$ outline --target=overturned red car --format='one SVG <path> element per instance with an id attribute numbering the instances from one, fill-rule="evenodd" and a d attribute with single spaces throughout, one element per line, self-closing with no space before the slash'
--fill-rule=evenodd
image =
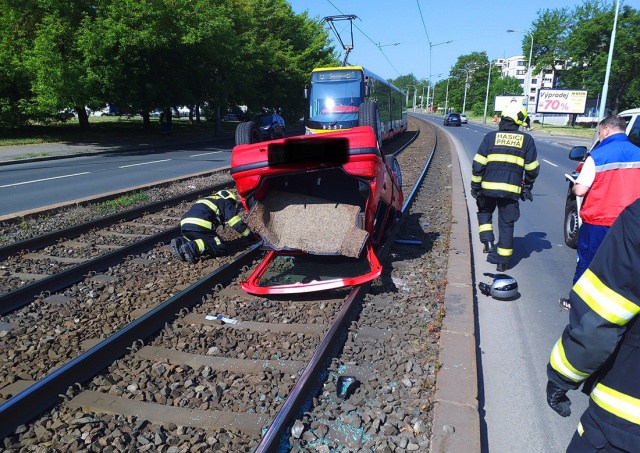
<path id="1" fill-rule="evenodd" d="M 247 221 L 252 230 L 262 237 L 264 246 L 269 250 L 263 261 L 254 272 L 240 287 L 251 294 L 285 294 L 311 292 L 361 284 L 376 278 L 381 274 L 382 269 L 375 253 L 386 237 L 403 205 L 404 199 L 401 188 L 401 171 L 395 158 L 383 154 L 378 146 L 373 129 L 367 125 L 345 131 L 303 136 L 236 146 L 232 152 L 231 173 L 244 206 L 249 213 Z"/>

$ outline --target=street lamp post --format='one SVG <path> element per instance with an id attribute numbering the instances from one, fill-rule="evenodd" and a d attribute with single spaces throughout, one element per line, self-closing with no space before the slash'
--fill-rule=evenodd
<path id="1" fill-rule="evenodd" d="M 526 34 L 530 37 L 531 41 L 529 57 L 528 64 L 527 76 L 526 91 L 526 104 L 525 108 L 529 111 L 529 103 L 530 91 L 532 75 L 532 68 L 531 64 L 533 47 L 534 40 L 533 39 L 533 35 L 530 31 L 516 30 L 511 29 L 506 31 L 509 33 L 517 32 Z"/>
<path id="2" fill-rule="evenodd" d="M 422 86 L 421 104 L 421 110 L 423 110 L 424 93 L 424 83 Z"/>
<path id="3" fill-rule="evenodd" d="M 619 10 L 620 0 L 617 0 L 613 27 L 612 31 L 607 63 L 604 83 L 602 95 L 602 101 L 598 115 L 598 122 L 604 118 L 606 110 L 606 104 L 608 93 L 608 88 L 610 71 L 615 41 L 617 24 L 618 14 Z"/>
<path id="4" fill-rule="evenodd" d="M 488 99 L 490 86 L 490 82 L 492 66 L 492 62 L 490 60 L 489 65 L 489 71 L 487 85 L 485 101 L 484 112 L 483 120 L 483 124 L 486 124 L 487 111 L 488 105 Z"/>
<path id="5" fill-rule="evenodd" d="M 433 47 L 441 45 L 448 44 L 452 42 L 452 40 L 449 40 L 449 41 L 437 43 L 433 44 L 434 43 L 429 42 L 429 79 L 431 78 L 432 74 L 431 58 L 432 50 Z"/>
<path id="6" fill-rule="evenodd" d="M 461 68 L 460 71 L 464 71 L 466 73 L 465 86 L 462 112 L 460 113 L 465 113 L 466 106 L 467 90 L 469 85 L 468 80 L 469 82 L 469 68 L 464 67 L 466 68 Z"/>
<path id="7" fill-rule="evenodd" d="M 408 106 L 409 94 L 409 87 L 414 87 L 414 89 L 417 89 L 415 85 L 407 85 L 406 98 L 405 104 Z M 415 90 L 414 92 L 414 113 L 415 111 Z"/>
<path id="8" fill-rule="evenodd" d="M 444 114 L 446 115 L 448 112 L 448 97 L 449 85 L 450 77 L 448 77 L 447 80 L 446 92 L 445 101 L 445 105 Z"/>

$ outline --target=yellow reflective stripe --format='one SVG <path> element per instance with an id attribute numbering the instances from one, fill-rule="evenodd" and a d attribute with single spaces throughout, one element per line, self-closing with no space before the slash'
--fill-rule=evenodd
<path id="1" fill-rule="evenodd" d="M 585 302 L 594 311 L 603 318 L 609 322 L 617 325 L 624 326 L 640 312 L 640 307 L 606 286 L 590 269 L 587 269 L 574 286 L 573 289 Z"/>
<path id="2" fill-rule="evenodd" d="M 232 227 L 236 224 L 241 221 L 241 220 L 240 216 L 237 215 L 233 217 L 227 222 L 230 227 Z"/>
<path id="3" fill-rule="evenodd" d="M 513 252 L 513 249 L 509 249 L 497 247 L 497 254 L 501 256 L 512 256 Z"/>
<path id="4" fill-rule="evenodd" d="M 479 232 L 493 231 L 491 230 L 493 230 L 492 225 L 493 224 L 483 224 L 479 226 Z"/>
<path id="5" fill-rule="evenodd" d="M 222 242 L 221 242 L 220 238 L 216 236 L 215 238 L 214 236 L 214 240 L 216 244 L 217 245 L 221 245 Z"/>
<path id="6" fill-rule="evenodd" d="M 205 245 L 203 240 L 201 239 L 197 239 L 193 242 L 195 242 L 197 246 L 200 253 L 201 254 L 203 253 L 205 249 Z"/>
<path id="7" fill-rule="evenodd" d="M 581 372 L 571 365 L 566 356 L 562 342 L 562 338 L 560 338 L 553 347 L 550 357 L 550 363 L 553 369 L 565 377 L 577 383 L 585 380 L 588 374 Z"/>
<path id="8" fill-rule="evenodd" d="M 241 236 L 245 237 L 249 235 L 250 233 L 251 232 L 249 228 L 246 228 L 244 232 L 241 233 Z"/>
<path id="9" fill-rule="evenodd" d="M 476 154 L 474 158 L 474 161 L 479 163 L 482 165 L 486 165 L 487 162 L 487 158 L 479 154 Z"/>
<path id="10" fill-rule="evenodd" d="M 488 162 L 505 162 L 515 164 L 521 167 L 525 165 L 524 159 L 518 156 L 507 154 L 490 154 L 488 157 Z"/>
<path id="11" fill-rule="evenodd" d="M 215 215 L 220 215 L 219 209 L 218 208 L 214 203 L 209 200 L 205 199 L 201 199 L 196 202 L 197 203 L 205 204 L 207 206 L 217 214 Z"/>
<path id="12" fill-rule="evenodd" d="M 524 169 L 527 171 L 529 171 L 535 169 L 539 167 L 539 163 L 536 159 L 535 161 L 525 165 Z"/>
<path id="13" fill-rule="evenodd" d="M 584 429 L 580 421 L 577 428 L 577 430 L 579 435 L 582 436 L 584 432 Z"/>
<path id="14" fill-rule="evenodd" d="M 472 177 L 471 181 L 475 183 L 480 183 L 482 180 L 482 176 L 478 176 L 472 175 Z"/>
<path id="15" fill-rule="evenodd" d="M 212 223 L 208 221 L 202 219 L 189 217 L 188 218 L 182 219 L 180 223 L 181 226 L 184 226 L 186 224 L 193 224 L 208 229 L 212 230 Z"/>
<path id="16" fill-rule="evenodd" d="M 519 194 L 521 190 L 521 185 L 515 185 L 504 183 L 500 183 L 483 181 L 481 184 L 481 188 L 489 190 L 496 190 L 496 191 L 500 190 Z"/>
<path id="17" fill-rule="evenodd" d="M 632 397 L 608 387 L 600 383 L 598 383 L 591 393 L 591 397 L 595 403 L 605 410 L 615 415 L 632 423 L 640 424 L 640 399 Z"/>

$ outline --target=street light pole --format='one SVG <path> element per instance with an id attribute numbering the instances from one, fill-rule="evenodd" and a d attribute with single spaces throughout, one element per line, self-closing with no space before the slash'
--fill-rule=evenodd
<path id="1" fill-rule="evenodd" d="M 484 112 L 483 120 L 483 124 L 486 124 L 487 111 L 488 105 L 488 99 L 490 86 L 490 82 L 492 66 L 492 62 L 490 60 L 489 65 L 489 71 L 487 85 L 485 101 Z"/>
<path id="2" fill-rule="evenodd" d="M 468 84 L 469 76 L 469 72 L 468 68 L 464 68 L 464 70 L 466 73 L 465 87 L 464 94 L 463 105 L 462 112 L 464 115 L 466 107 L 466 103 Z"/>
<path id="3" fill-rule="evenodd" d="M 614 23 L 611 36 L 611 41 L 609 49 L 605 78 L 602 95 L 602 102 L 600 106 L 600 110 L 598 114 L 598 122 L 604 118 L 606 110 L 606 104 L 608 93 L 608 88 L 610 72 L 615 41 L 617 24 L 618 14 L 619 10 L 620 0 L 617 0 L 615 14 L 614 19 Z"/>
<path id="4" fill-rule="evenodd" d="M 409 91 L 409 87 L 414 87 L 415 90 L 416 86 L 414 85 L 407 85 L 406 98 L 406 99 L 405 103 L 408 109 Z M 414 95 L 414 112 L 415 110 L 415 93 Z"/>
<path id="5" fill-rule="evenodd" d="M 448 97 L 449 85 L 450 77 L 447 78 L 446 94 L 445 101 L 445 105 L 444 114 L 446 115 L 448 112 Z"/>
<path id="6" fill-rule="evenodd" d="M 530 51 L 529 55 L 527 75 L 526 92 L 526 104 L 525 108 L 529 111 L 529 103 L 530 91 L 532 75 L 532 69 L 531 65 L 533 45 L 534 41 L 532 33 L 527 31 L 510 29 L 506 31 L 509 33 L 518 32 L 526 34 L 530 37 L 531 41 Z"/>
<path id="7" fill-rule="evenodd" d="M 423 107 L 424 97 L 424 83 L 422 86 L 421 104 L 421 110 L 423 110 L 423 109 L 422 105 Z"/>
<path id="8" fill-rule="evenodd" d="M 434 43 L 429 42 L 429 79 L 431 78 L 432 74 L 431 58 L 432 50 L 433 47 L 441 45 L 448 44 L 452 42 L 452 40 L 449 40 L 449 41 L 437 43 L 433 44 Z"/>

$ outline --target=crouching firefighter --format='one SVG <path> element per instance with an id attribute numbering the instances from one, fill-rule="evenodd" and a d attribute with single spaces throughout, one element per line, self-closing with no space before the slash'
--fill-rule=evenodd
<path id="1" fill-rule="evenodd" d="M 570 453 L 609 452 L 640 452 L 640 285 L 637 280 L 640 267 L 640 198 L 622 211 L 609 230 L 587 269 L 577 281 L 570 292 L 571 311 L 568 324 L 552 350 L 547 368 L 547 401 L 550 407 L 563 417 L 569 416 L 571 402 L 566 395 L 567 391 L 583 386 L 582 391 L 590 396 L 589 406 L 582 415 L 576 431 L 567 449 Z"/>
<path id="2" fill-rule="evenodd" d="M 183 216 L 180 223 L 182 237 L 174 238 L 171 242 L 173 254 L 181 260 L 195 263 L 201 255 L 217 256 L 224 255 L 229 252 L 216 232 L 217 227 L 226 224 L 244 237 L 250 235 L 250 229 L 239 215 L 239 203 L 237 197 L 232 193 L 226 190 L 222 190 L 210 196 L 197 200 Z"/>
<path id="3" fill-rule="evenodd" d="M 529 134 L 519 131 L 519 126 L 526 126 L 527 113 L 525 109 L 513 104 L 503 112 L 498 130 L 486 134 L 474 158 L 472 168 L 471 195 L 476 199 L 480 241 L 484 244 L 484 253 L 487 253 L 487 262 L 497 265 L 497 272 L 504 272 L 509 266 L 509 262 L 513 252 L 513 237 L 514 225 L 520 215 L 518 199 L 533 201 L 531 191 L 539 172 L 539 166 L 534 139 Z M 492 217 L 497 206 L 499 239 L 496 245 L 493 228 Z"/>

